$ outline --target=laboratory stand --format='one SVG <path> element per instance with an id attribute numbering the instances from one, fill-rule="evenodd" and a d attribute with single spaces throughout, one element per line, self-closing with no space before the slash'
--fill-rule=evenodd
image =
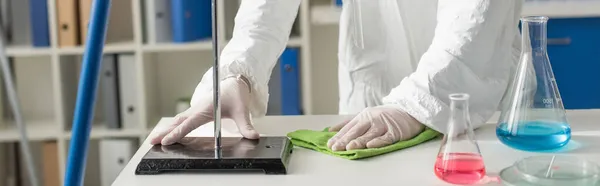
<path id="1" fill-rule="evenodd" d="M 104 185 L 101 166 L 103 159 L 102 152 L 106 140 L 127 140 L 125 156 L 131 157 L 141 142 L 148 134 L 161 117 L 175 115 L 176 101 L 181 98 L 190 96 L 205 71 L 212 66 L 212 47 L 210 39 L 182 43 L 164 42 L 151 43 L 147 37 L 146 19 L 147 7 L 146 0 L 113 0 L 109 20 L 106 42 L 104 49 L 104 59 L 112 58 L 126 59 L 129 70 L 125 71 L 134 82 L 130 85 L 133 90 L 131 111 L 136 114 L 131 125 L 124 126 L 119 129 L 110 129 L 104 117 L 104 92 L 98 90 L 96 105 L 91 133 L 84 184 L 93 186 Z M 8 43 L 6 52 L 11 63 L 17 89 L 22 107 L 35 160 L 39 162 L 36 168 L 41 181 L 49 181 L 62 186 L 64 176 L 68 147 L 72 137 L 71 128 L 84 48 L 81 44 L 68 46 L 60 44 L 59 31 L 61 27 L 58 21 L 62 7 L 55 1 L 47 0 L 49 40 L 49 47 L 34 47 L 26 41 Z M 299 50 L 298 72 L 304 73 L 301 86 L 303 91 L 311 90 L 311 78 L 331 79 L 328 84 L 335 83 L 333 74 L 315 71 L 310 68 L 325 68 L 334 69 L 336 64 L 335 55 L 321 59 L 311 58 L 309 47 L 311 40 L 309 33 L 321 30 L 329 30 L 331 34 L 337 31 L 335 26 L 313 28 L 309 20 L 310 8 L 327 2 L 316 2 L 303 1 L 287 47 Z M 11 116 L 6 95 L 2 95 L 2 119 L 0 123 L 0 175 L 0 185 L 6 185 L 28 179 L 16 177 L 19 169 L 8 169 L 16 166 L 20 167 L 21 175 L 27 175 L 23 158 L 14 163 L 15 158 L 19 157 L 17 145 L 19 133 Z M 218 21 L 223 23 L 223 28 L 219 29 L 219 40 L 225 43 L 231 38 L 234 17 L 240 1 L 218 1 L 223 4 Z M 303 113 L 324 112 L 335 110 L 330 104 L 323 108 L 304 107 Z M 29 19 L 25 18 L 22 24 L 14 25 L 14 29 L 22 29 L 26 34 L 30 34 Z M 309 98 L 313 95 L 310 91 L 302 94 L 302 100 L 312 103 L 319 103 Z M 312 59 L 323 63 L 308 64 Z M 336 50 L 333 41 L 330 46 L 332 52 Z M 16 7 L 26 11 L 29 6 Z M 22 185 L 29 185 L 28 181 L 23 181 Z M 54 175 L 43 175 L 51 171 Z M 337 95 L 333 92 L 329 97 Z"/>

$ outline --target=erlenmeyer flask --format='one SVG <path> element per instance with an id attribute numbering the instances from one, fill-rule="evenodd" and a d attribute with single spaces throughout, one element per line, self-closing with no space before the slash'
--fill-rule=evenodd
<path id="1" fill-rule="evenodd" d="M 434 170 L 437 177 L 446 182 L 454 184 L 474 184 L 479 182 L 485 176 L 486 172 L 484 162 L 474 135 L 473 129 L 470 122 L 469 107 L 469 94 L 451 94 L 449 97 L 451 101 L 451 112 L 446 135 L 444 135 L 441 146 L 439 150 Z"/>
<path id="2" fill-rule="evenodd" d="M 519 64 L 517 68 L 516 73 L 507 93 L 507 103 L 503 105 L 502 112 L 497 126 L 496 133 L 500 141 L 506 145 L 516 149 L 531 151 L 549 150 L 561 147 L 569 143 L 571 130 L 565 116 L 565 112 L 547 53 L 546 42 L 546 27 L 548 18 L 543 16 L 529 16 L 521 18 L 522 34 L 522 50 Z"/>

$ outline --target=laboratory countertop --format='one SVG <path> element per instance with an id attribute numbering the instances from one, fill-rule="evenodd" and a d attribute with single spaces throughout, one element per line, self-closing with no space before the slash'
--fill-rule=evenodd
<path id="1" fill-rule="evenodd" d="M 329 185 L 362 186 L 375 184 L 380 185 L 449 185 L 437 179 L 433 171 L 434 162 L 440 145 L 440 139 L 436 139 L 414 147 L 363 160 L 347 160 L 296 147 L 291 157 L 287 175 L 241 174 L 173 174 L 151 175 L 135 175 L 134 170 L 141 159 L 151 147 L 147 138 L 117 178 L 113 185 L 122 186 L 185 185 L 209 185 L 214 186 L 225 185 L 232 186 L 236 185 L 251 186 L 255 185 L 268 186 L 285 186 Z M 600 163 L 600 110 L 571 110 L 566 113 L 572 129 L 572 141 L 559 153 L 577 156 Z M 549 153 L 539 153 L 525 152 L 512 149 L 500 143 L 495 136 L 495 126 L 492 121 L 483 126 L 476 130 L 476 136 L 485 162 L 488 175 L 497 175 L 502 169 L 511 165 L 516 161 L 529 156 Z M 255 120 L 255 125 L 260 134 L 266 136 L 282 136 L 289 132 L 299 129 L 310 129 L 319 130 L 342 121 L 346 116 L 313 115 L 311 116 L 269 116 Z M 212 136 L 212 124 L 207 124 L 195 130 L 190 136 Z M 163 118 L 156 127 L 159 127 L 171 121 L 171 118 Z M 224 131 L 222 136 L 240 136 L 236 134 Z M 224 120 L 224 125 L 231 124 L 231 120 Z M 494 183 L 487 185 L 499 185 Z"/>

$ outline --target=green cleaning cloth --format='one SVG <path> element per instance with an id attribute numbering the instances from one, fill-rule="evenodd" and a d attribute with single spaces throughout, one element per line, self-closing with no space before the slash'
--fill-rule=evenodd
<path id="1" fill-rule="evenodd" d="M 351 160 L 361 159 L 375 156 L 399 150 L 411 147 L 425 142 L 437 137 L 440 133 L 431 129 L 426 128 L 423 132 L 409 140 L 401 141 L 395 143 L 381 148 L 362 149 L 343 151 L 333 151 L 327 147 L 328 140 L 334 136 L 337 132 L 328 132 L 328 128 L 322 131 L 304 130 L 299 130 L 292 132 L 287 135 L 290 138 L 293 145 L 313 150 L 327 154 Z"/>

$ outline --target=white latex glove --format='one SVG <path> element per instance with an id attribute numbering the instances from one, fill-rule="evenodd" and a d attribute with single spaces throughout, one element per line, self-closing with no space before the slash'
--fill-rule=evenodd
<path id="1" fill-rule="evenodd" d="M 213 115 L 213 91 L 204 94 L 192 104 L 190 108 L 176 116 L 171 124 L 151 134 L 151 144 L 155 144 L 170 145 L 176 143 L 192 131 L 198 127 L 214 120 Z M 241 79 L 232 77 L 226 79 L 221 82 L 221 114 L 222 118 L 228 118 L 233 120 L 236 124 L 243 137 L 250 139 L 256 139 L 260 136 L 255 130 L 252 124 L 248 107 L 251 97 L 248 85 Z"/>
<path id="2" fill-rule="evenodd" d="M 356 149 L 373 148 L 383 147 L 402 140 L 406 140 L 412 138 L 424 130 L 425 126 L 408 114 L 392 105 L 382 105 L 384 106 L 370 107 L 365 109 L 356 116 L 335 126 L 330 128 L 329 131 L 340 131 L 328 141 L 328 147 L 335 151 L 340 151 Z"/>

